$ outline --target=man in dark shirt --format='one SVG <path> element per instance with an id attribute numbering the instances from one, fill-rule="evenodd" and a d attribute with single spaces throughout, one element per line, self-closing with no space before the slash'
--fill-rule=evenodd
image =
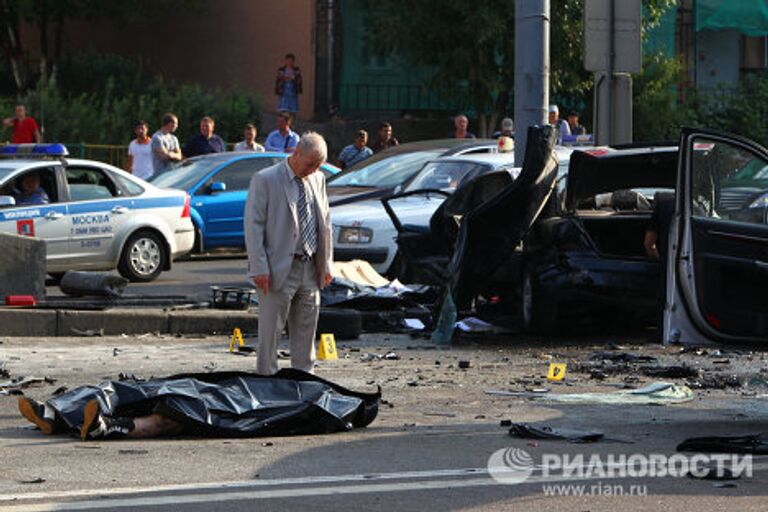
<path id="1" fill-rule="evenodd" d="M 212 153 L 219 153 L 225 151 L 225 144 L 222 138 L 214 133 L 215 123 L 211 117 L 205 115 L 200 122 L 200 133 L 192 137 L 184 147 L 183 154 L 185 158 Z"/>
<path id="2" fill-rule="evenodd" d="M 375 146 L 372 148 L 375 153 L 399 145 L 399 141 L 393 136 L 393 130 L 391 124 L 387 122 L 383 122 L 380 126 L 378 131 L 379 139 Z"/>
<path id="3" fill-rule="evenodd" d="M 649 257 L 659 261 L 660 276 L 657 294 L 657 319 L 660 336 L 663 329 L 663 316 L 666 300 L 667 264 L 669 229 L 675 210 L 675 196 L 671 193 L 657 192 L 654 197 L 654 208 L 650 222 L 645 232 L 644 241 L 644 248 Z"/>

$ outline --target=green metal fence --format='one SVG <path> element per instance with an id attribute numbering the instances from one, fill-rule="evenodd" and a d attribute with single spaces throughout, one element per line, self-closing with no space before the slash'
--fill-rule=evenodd
<path id="1" fill-rule="evenodd" d="M 87 159 L 108 163 L 125 170 L 128 153 L 128 145 L 117 145 L 91 144 L 82 142 L 80 143 L 65 143 L 71 157 Z M 226 143 L 225 147 L 229 152 L 234 149 L 234 143 Z"/>
<path id="2" fill-rule="evenodd" d="M 80 143 L 65 143 L 71 157 L 94 160 L 111 164 L 122 169 L 126 166 L 128 146 L 123 145 L 90 144 L 82 142 Z"/>

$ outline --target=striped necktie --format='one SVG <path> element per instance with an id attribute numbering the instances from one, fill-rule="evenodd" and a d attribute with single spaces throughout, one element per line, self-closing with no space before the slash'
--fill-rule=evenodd
<path id="1" fill-rule="evenodd" d="M 297 176 L 293 178 L 298 188 L 298 194 L 297 207 L 299 219 L 300 234 L 302 243 L 302 247 L 305 255 L 310 256 L 314 255 L 317 249 L 317 232 L 316 223 L 314 217 L 310 212 L 310 205 L 308 204 L 304 180 Z"/>

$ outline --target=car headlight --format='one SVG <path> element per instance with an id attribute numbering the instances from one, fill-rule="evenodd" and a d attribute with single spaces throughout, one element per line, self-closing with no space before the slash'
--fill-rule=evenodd
<path id="1" fill-rule="evenodd" d="M 749 206 L 749 208 L 768 208 L 768 194 L 763 194 L 763 195 L 754 200 Z"/>
<path id="2" fill-rule="evenodd" d="M 371 243 L 373 236 L 373 230 L 368 228 L 358 227 L 339 227 L 338 243 L 345 244 L 366 244 Z"/>

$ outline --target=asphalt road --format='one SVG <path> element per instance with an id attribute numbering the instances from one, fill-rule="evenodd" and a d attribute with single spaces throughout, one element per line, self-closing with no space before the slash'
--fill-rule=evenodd
<path id="1" fill-rule="evenodd" d="M 550 387 L 552 393 L 614 391 L 629 377 L 639 378 L 638 386 L 653 381 L 638 374 L 615 374 L 600 382 L 573 370 L 560 385 L 540 381 L 550 360 L 563 361 L 572 369 L 592 351 L 604 349 L 607 342 L 624 343 L 622 350 L 658 357 L 663 364 L 690 364 L 713 373 L 740 371 L 757 372 L 766 365 L 763 354 L 681 355 L 677 347 L 662 347 L 613 338 L 586 342 L 539 343 L 535 340 L 513 339 L 490 345 L 466 343 L 442 350 L 404 335 L 368 335 L 361 340 L 339 345 L 340 361 L 319 363 L 317 374 L 354 389 L 368 390 L 380 384 L 386 402 L 369 428 L 331 435 L 237 439 L 206 439 L 174 438 L 83 443 L 67 435 L 45 436 L 31 428 L 16 410 L 16 396 L 0 396 L 0 510 L 7 512 L 62 510 L 244 511 L 255 510 L 489 511 L 518 510 L 574 511 L 709 510 L 765 510 L 768 479 L 768 457 L 754 457 L 753 474 L 731 482 L 663 477 L 592 477 L 585 480 L 564 480 L 556 474 L 545 476 L 539 464 L 545 454 L 599 456 L 674 454 L 677 443 L 690 436 L 747 434 L 765 431 L 768 406 L 760 387 L 724 390 L 695 390 L 695 401 L 666 406 L 574 405 L 534 402 L 524 398 L 487 395 L 487 389 L 521 389 L 529 385 Z M 25 389 L 26 395 L 43 400 L 61 385 L 71 388 L 129 371 L 144 376 L 197 371 L 246 369 L 255 367 L 255 356 L 228 355 L 226 336 L 191 339 L 147 335 L 138 337 L 32 339 L 0 338 L 0 358 L 11 375 L 47 375 L 57 381 Z M 602 430 L 610 440 L 587 444 L 511 438 L 499 423 L 501 419 L 559 427 Z M 527 451 L 538 465 L 528 479 L 517 485 L 498 482 L 488 475 L 489 455 L 510 447 Z M 368 352 L 382 354 L 393 349 L 401 359 L 364 361 L 360 356 Z M 583 496 L 548 496 L 547 492 L 576 492 Z M 458 360 L 470 360 L 470 369 L 458 369 Z M 632 487 L 645 495 L 627 496 Z M 571 491 L 553 486 L 572 483 Z M 731 360 L 724 370 L 721 361 L 725 356 Z"/>
<path id="2" fill-rule="evenodd" d="M 130 283 L 125 291 L 125 295 L 180 296 L 203 301 L 211 301 L 211 292 L 210 287 L 214 285 L 230 287 L 253 287 L 247 278 L 247 260 L 244 255 L 234 255 L 230 256 L 200 256 L 191 260 L 174 262 L 171 270 L 163 273 L 155 281 L 148 283 Z M 48 297 L 62 296 L 62 291 L 56 286 L 48 286 L 46 290 Z"/>

